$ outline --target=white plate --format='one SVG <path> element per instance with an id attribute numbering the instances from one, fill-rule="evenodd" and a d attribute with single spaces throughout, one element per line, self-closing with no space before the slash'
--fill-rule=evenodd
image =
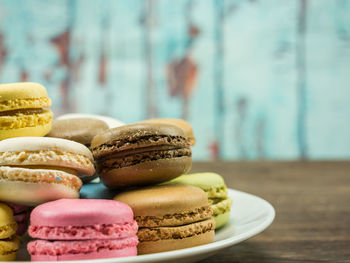
<path id="1" fill-rule="evenodd" d="M 243 192 L 231 189 L 228 189 L 228 195 L 233 199 L 233 205 L 231 211 L 231 216 L 229 222 L 223 227 L 216 231 L 215 241 L 210 244 L 179 250 L 131 257 L 103 259 L 97 260 L 86 260 L 82 262 L 86 263 L 91 262 L 95 263 L 130 262 L 182 262 L 180 263 L 195 262 L 204 259 L 220 251 L 220 250 L 241 242 L 253 236 L 258 234 L 268 227 L 272 222 L 275 216 L 274 208 L 266 201 L 259 197 Z"/>

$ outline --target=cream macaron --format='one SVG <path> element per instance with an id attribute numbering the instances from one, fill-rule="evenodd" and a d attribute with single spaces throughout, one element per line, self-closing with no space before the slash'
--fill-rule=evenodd
<path id="1" fill-rule="evenodd" d="M 64 139 L 54 138 L 26 137 L 20 137 L 0 141 L 0 200 L 30 206 L 62 198 L 78 198 L 82 183 L 81 179 L 78 177 L 93 176 L 95 172 L 93 157 L 89 149 L 85 145 Z"/>

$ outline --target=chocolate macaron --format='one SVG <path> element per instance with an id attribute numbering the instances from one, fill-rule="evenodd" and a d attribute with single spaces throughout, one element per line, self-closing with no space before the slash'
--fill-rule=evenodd
<path id="1" fill-rule="evenodd" d="M 169 185 L 165 186 L 156 186 L 124 192 L 117 195 L 114 199 L 127 204 L 133 209 L 135 219 L 138 224 L 139 228 L 137 235 L 139 240 L 138 249 L 138 254 L 147 254 L 187 248 L 210 243 L 214 240 L 215 221 L 212 217 L 212 210 L 208 203 L 208 198 L 204 191 L 196 187 L 185 185 Z"/>
<path id="2" fill-rule="evenodd" d="M 110 188 L 118 188 L 159 183 L 169 180 L 188 172 L 190 170 L 192 163 L 190 146 L 182 130 L 175 126 L 166 124 L 152 123 L 136 123 L 111 129 L 101 133 L 92 139 L 91 148 L 96 162 L 98 174 L 105 185 Z"/>
<path id="3" fill-rule="evenodd" d="M 71 140 L 86 145 L 84 146 L 90 147 L 91 141 L 96 135 L 108 129 L 108 125 L 103 121 L 97 119 L 89 118 L 72 118 L 70 119 L 54 120 L 51 130 L 47 136 L 48 137 L 53 137 Z"/>

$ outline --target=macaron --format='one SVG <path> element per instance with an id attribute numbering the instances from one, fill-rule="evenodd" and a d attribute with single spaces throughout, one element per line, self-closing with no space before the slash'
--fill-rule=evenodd
<path id="1" fill-rule="evenodd" d="M 162 123 L 174 125 L 182 129 L 187 139 L 191 145 L 192 146 L 194 146 L 196 142 L 196 139 L 193 132 L 192 126 L 186 121 L 182 119 L 170 118 L 153 118 L 155 119 L 150 119 L 142 121 L 142 122 L 151 123 Z"/>
<path id="2" fill-rule="evenodd" d="M 90 118 L 72 118 L 70 119 L 66 119 L 54 120 L 52 126 L 51 131 L 47 135 L 47 137 L 53 137 L 66 139 L 74 141 L 83 144 L 88 147 L 90 147 L 91 141 L 96 135 L 109 128 L 106 122 L 101 120 Z"/>
<path id="3" fill-rule="evenodd" d="M 14 219 L 18 226 L 16 233 L 17 235 L 22 236 L 27 230 L 29 222 L 31 208 L 27 206 L 19 205 L 11 203 L 7 203 L 7 204 L 11 209 L 12 210 L 14 215 Z"/>
<path id="4" fill-rule="evenodd" d="M 91 149 L 95 158 L 98 173 L 104 185 L 110 188 L 120 188 L 141 185 L 160 183 L 174 178 L 188 172 L 192 166 L 191 150 L 188 142 L 182 130 L 175 126 L 166 124 L 152 123 L 137 123 L 119 127 L 105 131 L 94 137 L 91 144 Z"/>
<path id="5" fill-rule="evenodd" d="M 37 83 L 26 82 L 22 83 L 0 84 L 0 140 L 13 137 L 36 136 L 44 136 L 50 131 L 53 114 L 49 109 L 43 109 L 51 106 L 51 101 L 45 88 L 41 85 Z"/>
<path id="6" fill-rule="evenodd" d="M 36 207 L 32 212 L 30 219 L 31 223 L 28 230 L 30 236 L 38 239 L 27 243 L 27 249 L 31 256 L 31 261 L 51 261 L 92 259 L 133 256 L 137 255 L 137 248 L 138 240 L 136 235 L 138 227 L 133 217 L 133 213 L 130 207 L 123 203 L 111 200 L 83 199 L 62 199 L 55 201 L 46 203 Z"/>
<path id="7" fill-rule="evenodd" d="M 163 184 L 182 184 L 195 186 L 200 188 L 205 191 L 207 195 L 209 203 L 213 211 L 213 216 L 216 222 L 216 229 L 226 224 L 230 217 L 230 211 L 232 203 L 232 199 L 228 197 L 227 192 L 227 188 L 225 184 L 224 179 L 217 173 L 208 172 L 206 173 L 199 173 L 189 174 L 183 175 Z"/>
<path id="8" fill-rule="evenodd" d="M 78 198 L 82 183 L 78 176 L 93 176 L 95 171 L 92 154 L 88 148 L 81 144 L 68 140 L 56 138 L 38 137 L 20 137 L 0 141 L 0 200 L 18 204 L 31 206 L 46 202 L 63 198 Z"/>
<path id="9" fill-rule="evenodd" d="M 204 191 L 196 187 L 185 185 L 170 185 L 166 186 L 156 186 L 124 192 L 117 195 L 114 199 L 128 204 L 133 209 L 135 220 L 138 222 L 139 230 L 137 234 L 139 239 L 138 254 L 145 254 L 161 252 L 186 248 L 197 246 L 209 243 L 214 240 L 214 236 L 215 222 L 212 218 L 212 210 L 208 203 L 207 197 Z"/>
<path id="10" fill-rule="evenodd" d="M 107 116 L 90 114 L 78 113 L 67 113 L 69 114 L 65 114 L 58 117 L 57 120 L 69 119 L 74 118 L 72 119 L 78 118 L 82 118 L 95 119 L 103 121 L 107 124 L 109 128 L 113 128 L 125 125 L 125 123 L 121 121 Z"/>
<path id="11" fill-rule="evenodd" d="M 15 234 L 17 229 L 17 225 L 14 219 L 12 211 L 6 204 L 0 203 L 0 261 L 11 261 L 15 260 L 18 248 L 20 243 L 18 238 Z"/>

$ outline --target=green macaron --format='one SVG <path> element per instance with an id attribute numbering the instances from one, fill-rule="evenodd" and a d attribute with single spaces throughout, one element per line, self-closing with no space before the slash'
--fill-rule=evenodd
<path id="1" fill-rule="evenodd" d="M 216 229 L 226 224 L 229 219 L 230 215 L 230 210 L 232 203 L 232 199 L 227 196 L 227 189 L 224 181 L 222 177 L 218 174 L 210 172 L 204 173 L 185 174 L 170 181 L 164 184 L 183 184 L 195 186 L 200 188 L 205 191 L 208 197 L 209 203 L 213 211 L 213 216 L 215 220 L 216 224 Z"/>

